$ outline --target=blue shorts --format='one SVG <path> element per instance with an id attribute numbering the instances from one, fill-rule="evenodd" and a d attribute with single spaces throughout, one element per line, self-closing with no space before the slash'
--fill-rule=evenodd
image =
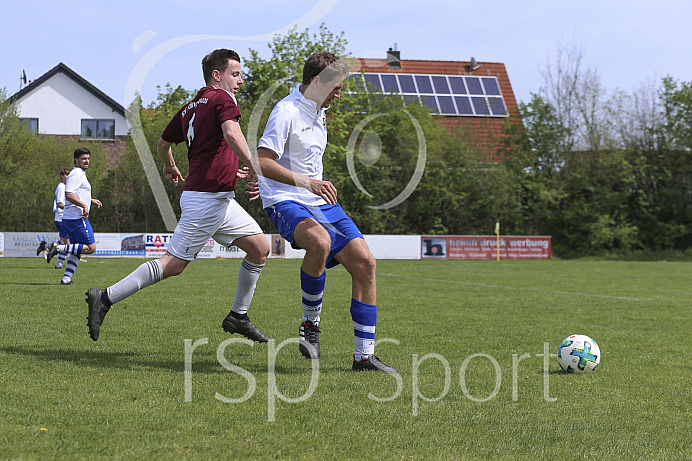
<path id="1" fill-rule="evenodd" d="M 301 249 L 294 242 L 293 234 L 296 226 L 306 218 L 312 218 L 323 226 L 331 236 L 331 250 L 328 256 L 326 267 L 330 268 L 340 264 L 334 257 L 353 239 L 363 237 L 356 225 L 345 213 L 339 204 L 332 205 L 308 206 L 295 201 L 283 201 L 264 209 L 273 222 L 280 235 L 289 242 L 294 249 Z"/>
<path id="2" fill-rule="evenodd" d="M 61 221 L 54 221 L 55 226 L 59 233 L 59 237 L 64 239 L 68 239 L 69 237 L 66 232 L 65 232 Z"/>
<path id="3" fill-rule="evenodd" d="M 94 233 L 91 225 L 88 219 L 67 220 L 63 219 L 62 223 L 63 229 L 69 239 L 71 244 L 78 243 L 90 245 L 95 243 Z"/>

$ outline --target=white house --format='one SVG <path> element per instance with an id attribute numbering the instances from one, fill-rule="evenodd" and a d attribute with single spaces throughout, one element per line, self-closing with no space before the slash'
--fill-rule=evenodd
<path id="1" fill-rule="evenodd" d="M 102 140 L 109 159 L 109 163 L 124 153 L 127 145 L 128 126 L 126 120 L 124 107 L 108 96 L 64 64 L 62 62 L 9 98 L 17 103 L 20 117 L 25 120 L 31 129 L 40 134 L 60 137 L 64 136 L 86 141 Z"/>

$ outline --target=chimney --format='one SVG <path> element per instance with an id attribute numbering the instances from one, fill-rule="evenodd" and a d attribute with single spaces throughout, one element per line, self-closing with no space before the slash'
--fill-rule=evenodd
<path id="1" fill-rule="evenodd" d="M 387 60 L 390 69 L 401 69 L 400 56 L 400 51 L 396 48 L 399 48 L 395 42 L 393 50 L 391 46 L 387 52 Z"/>

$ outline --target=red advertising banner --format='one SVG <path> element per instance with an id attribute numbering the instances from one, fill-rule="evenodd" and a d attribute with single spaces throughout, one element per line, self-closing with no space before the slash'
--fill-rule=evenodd
<path id="1" fill-rule="evenodd" d="M 488 235 L 486 236 L 421 236 L 421 259 L 497 259 L 497 236 Z M 551 255 L 551 236 L 499 236 L 499 251 L 501 259 L 549 259 Z"/>

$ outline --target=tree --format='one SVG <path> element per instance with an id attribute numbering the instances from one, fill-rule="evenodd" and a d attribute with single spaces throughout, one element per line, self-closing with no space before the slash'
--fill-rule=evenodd
<path id="1" fill-rule="evenodd" d="M 91 151 L 91 162 L 89 170 L 89 178 L 92 185 L 93 196 L 98 197 L 106 165 L 105 154 L 100 141 L 88 142 L 60 139 L 50 136 L 32 133 L 23 121 L 19 119 L 17 106 L 7 98 L 5 89 L 0 89 L 0 96 L 0 191 L 0 195 L 3 199 L 3 211 L 0 215 L 0 231 L 54 231 L 52 205 L 55 189 L 59 181 L 59 171 L 64 168 L 73 168 L 73 151 L 78 147 L 88 147 Z M 98 221 L 99 213 L 94 213 L 94 221 Z"/>

